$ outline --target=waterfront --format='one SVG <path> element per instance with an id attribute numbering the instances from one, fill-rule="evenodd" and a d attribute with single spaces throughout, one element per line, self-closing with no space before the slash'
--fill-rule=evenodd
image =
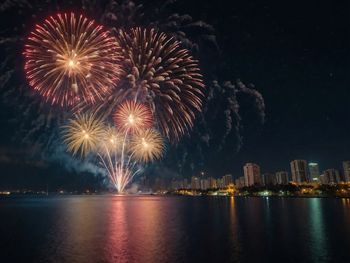
<path id="1" fill-rule="evenodd" d="M 5 197 L 0 199 L 0 247 L 2 262 L 160 262 L 348 262 L 350 255 L 350 199 L 322 198 L 205 197 L 139 196 L 64 196 L 60 197 Z"/>

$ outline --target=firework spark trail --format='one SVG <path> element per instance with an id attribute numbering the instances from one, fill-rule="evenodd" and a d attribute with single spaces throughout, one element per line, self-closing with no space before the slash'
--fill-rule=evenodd
<path id="1" fill-rule="evenodd" d="M 118 99 L 110 105 L 115 105 L 118 101 L 119 95 L 123 98 L 128 98 L 149 104 L 157 124 L 161 132 L 167 137 L 172 140 L 177 141 L 192 128 L 196 113 L 201 111 L 204 94 L 204 83 L 198 65 L 198 61 L 194 60 L 187 50 L 180 47 L 180 43 L 167 35 L 154 29 L 148 29 L 134 28 L 127 32 L 120 30 L 116 36 L 121 47 L 125 60 L 125 76 L 122 80 L 123 86 L 117 90 L 118 96 L 113 95 L 113 99 Z"/>
<path id="2" fill-rule="evenodd" d="M 26 62 L 25 67 L 26 75 L 30 85 L 42 95 L 44 96 L 46 101 L 63 106 L 70 106 L 82 101 L 89 103 L 94 103 L 102 98 L 111 91 L 111 89 L 118 80 L 121 73 L 119 65 L 120 57 L 119 47 L 115 39 L 109 35 L 109 32 L 104 30 L 102 26 L 96 25 L 94 21 L 90 21 L 81 15 L 77 16 L 73 13 L 68 14 L 59 14 L 49 17 L 42 25 L 36 25 L 35 30 L 31 32 L 26 44 L 24 53 Z"/>
<path id="3" fill-rule="evenodd" d="M 104 153 L 105 154 L 98 153 L 101 162 L 107 171 L 108 176 L 115 187 L 117 189 L 118 193 L 123 193 L 127 185 L 131 182 L 135 175 L 137 175 L 140 171 L 140 169 L 134 169 L 135 163 L 131 165 L 128 163 L 126 167 L 124 167 L 124 162 L 123 158 L 117 159 L 119 158 L 115 157 L 113 158 L 107 147 Z"/>
<path id="4" fill-rule="evenodd" d="M 119 193 L 123 193 L 127 185 L 131 182 L 135 175 L 136 175 L 142 170 L 138 169 L 135 169 L 136 162 L 130 163 L 132 156 L 133 155 L 129 155 L 128 161 L 125 160 L 125 147 L 127 142 L 128 130 L 125 131 L 124 139 L 122 145 L 122 149 L 120 154 L 114 154 L 105 142 L 104 147 L 103 145 L 104 151 L 96 153 L 99 157 L 101 162 L 107 171 L 108 176 Z"/>
<path id="5" fill-rule="evenodd" d="M 63 137 L 64 141 L 67 145 L 68 150 L 74 155 L 79 153 L 85 157 L 89 154 L 97 154 L 100 162 L 106 170 L 108 176 L 113 184 L 120 193 L 124 191 L 126 186 L 130 183 L 133 178 L 141 170 L 135 168 L 138 161 L 145 163 L 161 157 L 163 152 L 164 146 L 162 138 L 158 132 L 149 129 L 144 131 L 137 129 L 137 133 L 131 133 L 130 130 L 137 127 L 130 126 L 126 129 L 117 129 L 113 127 L 104 125 L 101 119 L 93 112 L 88 114 L 76 115 L 74 119 L 69 120 L 69 123 L 63 127 Z M 132 122 L 132 124 L 142 127 L 142 123 Z M 136 119 L 143 115 L 139 111 L 139 115 L 135 114 Z M 117 110 L 122 110 L 122 107 Z"/>

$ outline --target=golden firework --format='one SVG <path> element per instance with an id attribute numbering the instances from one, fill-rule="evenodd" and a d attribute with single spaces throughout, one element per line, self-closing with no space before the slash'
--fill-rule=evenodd
<path id="1" fill-rule="evenodd" d="M 136 134 L 131 138 L 130 147 L 131 156 L 135 159 L 139 161 L 146 162 L 153 161 L 153 160 L 161 158 L 164 150 L 164 142 L 162 137 L 159 132 L 152 129 L 148 129 L 140 132 Z"/>
<path id="2" fill-rule="evenodd" d="M 73 13 L 68 14 L 59 14 L 49 17 L 40 25 L 36 25 L 36 28 L 30 34 L 28 38 L 24 53 L 25 59 L 25 72 L 30 85 L 42 95 L 45 97 L 46 101 L 63 106 L 68 106 L 82 102 L 89 103 L 94 103 L 110 93 L 112 88 L 119 79 L 121 73 L 120 64 L 120 48 L 115 38 L 101 26 L 81 15 L 77 16 Z"/>
<path id="3" fill-rule="evenodd" d="M 78 114 L 75 119 L 70 119 L 68 124 L 64 128 L 63 135 L 64 141 L 67 145 L 68 151 L 72 152 L 74 156 L 80 151 L 81 156 L 86 156 L 88 153 L 97 151 L 100 144 L 102 138 L 104 138 L 106 133 L 102 120 L 98 118 L 93 114 Z"/>
<path id="4" fill-rule="evenodd" d="M 118 41 L 122 49 L 122 52 L 125 58 L 124 78 L 123 83 L 128 83 L 117 90 L 118 96 L 114 97 L 130 97 L 149 104 L 155 119 L 162 133 L 170 139 L 179 140 L 180 137 L 192 128 L 195 117 L 195 113 L 201 111 L 204 88 L 204 83 L 197 61 L 193 59 L 188 50 L 181 48 L 180 42 L 154 29 L 148 29 L 134 28 L 128 32 L 120 30 L 117 36 Z"/>
<path id="5" fill-rule="evenodd" d="M 123 143 L 125 139 L 125 135 L 118 131 L 115 127 L 108 125 L 105 130 L 105 133 L 103 138 L 102 139 L 99 151 L 103 154 L 114 154 L 122 151 Z"/>
<path id="6" fill-rule="evenodd" d="M 113 117 L 116 124 L 118 128 L 124 131 L 136 132 L 140 130 L 150 128 L 153 122 L 152 114 L 148 106 L 134 101 L 125 101 L 118 107 Z"/>

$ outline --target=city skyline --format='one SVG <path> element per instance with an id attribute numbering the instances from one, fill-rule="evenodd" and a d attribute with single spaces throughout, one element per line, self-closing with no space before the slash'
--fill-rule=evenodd
<path id="1" fill-rule="evenodd" d="M 308 184 L 317 184 L 322 185 L 337 184 L 342 182 L 346 183 L 350 182 L 349 176 L 350 166 L 350 161 L 343 161 L 343 171 L 332 168 L 325 169 L 320 172 L 318 163 L 298 159 L 290 161 L 290 170 L 288 171 L 262 172 L 259 165 L 255 163 L 246 163 L 242 168 L 243 175 L 239 176 L 230 174 L 226 174 L 221 177 L 217 177 L 209 175 L 202 171 L 199 175 L 195 175 L 189 178 L 179 179 L 173 178 L 167 187 L 162 187 L 165 189 L 189 189 L 196 190 L 219 189 L 223 189 L 228 187 L 231 185 L 236 187 L 236 188 L 260 186 L 287 185 L 291 183 L 299 185 Z"/>
<path id="2" fill-rule="evenodd" d="M 299 161 L 297 160 L 305 161 L 307 174 L 310 175 L 310 180 L 312 177 L 312 173 L 310 170 L 310 165 L 313 166 L 317 166 L 316 170 L 320 173 L 319 175 L 325 171 L 330 169 L 334 169 L 340 171 L 345 175 L 343 176 L 348 176 L 349 180 L 347 181 L 350 181 L 350 161 L 348 160 L 344 160 L 340 161 L 340 165 L 331 167 L 322 167 L 319 162 L 312 161 L 308 161 L 303 159 L 294 159 L 289 162 L 286 169 L 280 169 L 264 170 L 262 169 L 263 165 L 253 162 L 250 161 L 242 164 L 241 168 L 243 167 L 243 169 L 241 169 L 241 174 L 243 175 L 244 173 L 244 165 L 249 164 L 254 164 L 258 165 L 260 170 L 264 172 L 261 173 L 276 173 L 282 171 L 288 171 L 288 172 L 292 177 L 291 166 L 290 162 L 294 161 Z M 196 175 L 191 175 L 194 176 L 199 176 L 202 174 L 206 174 L 208 173 L 203 170 Z M 231 175 L 240 177 L 239 172 L 237 173 L 228 173 L 230 172 L 226 173 Z M 220 175 L 211 174 L 210 176 L 213 177 L 220 177 Z"/>

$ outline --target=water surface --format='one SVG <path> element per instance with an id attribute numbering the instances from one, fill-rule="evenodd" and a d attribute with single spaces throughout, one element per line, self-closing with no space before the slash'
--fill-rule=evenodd
<path id="1" fill-rule="evenodd" d="M 302 198 L 284 198 L 182 197 L 142 196 L 66 196 L 42 198 L 0 198 L 0 262 L 51 262 L 58 263 L 67 262 L 71 263 L 78 262 L 90 263 L 107 262 L 143 262 L 147 263 L 162 262 L 321 262 L 350 262 L 350 199 Z"/>

